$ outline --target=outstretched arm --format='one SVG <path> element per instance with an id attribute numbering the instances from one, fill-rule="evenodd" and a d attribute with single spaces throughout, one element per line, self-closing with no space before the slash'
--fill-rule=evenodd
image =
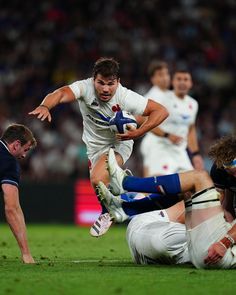
<path id="1" fill-rule="evenodd" d="M 16 239 L 20 249 L 22 257 L 23 262 L 26 263 L 34 263 L 34 260 L 30 252 L 27 239 L 26 228 L 24 217 L 19 201 L 19 194 L 18 189 L 16 186 L 8 184 L 3 184 L 2 187 L 3 192 L 4 196 L 5 209 L 5 213 L 7 221 Z"/>
<path id="2" fill-rule="evenodd" d="M 33 110 L 34 111 L 29 112 L 30 115 L 35 115 L 39 120 L 40 118 L 43 122 L 46 118 L 50 123 L 51 121 L 51 117 L 50 110 L 57 105 L 61 103 L 68 103 L 73 101 L 76 99 L 73 92 L 72 91 L 69 86 L 64 86 L 47 95 L 43 100 L 40 105 Z"/>

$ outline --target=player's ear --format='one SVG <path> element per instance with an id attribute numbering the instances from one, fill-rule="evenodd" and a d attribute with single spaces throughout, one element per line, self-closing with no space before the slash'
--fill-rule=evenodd
<path id="1" fill-rule="evenodd" d="M 16 152 L 21 146 L 21 144 L 20 140 L 15 140 L 13 143 L 13 148 Z"/>

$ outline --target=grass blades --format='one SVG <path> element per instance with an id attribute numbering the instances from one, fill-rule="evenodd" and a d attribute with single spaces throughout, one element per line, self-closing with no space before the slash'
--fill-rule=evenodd
<path id="1" fill-rule="evenodd" d="M 0 225 L 0 231 L 1 235 L 0 244 L 0 294 L 47 295 L 97 294 L 136 294 L 178 294 L 232 294 L 236 292 L 235 270 L 197 270 L 190 266 L 139 266 L 132 263 L 125 239 L 125 226 L 113 226 L 105 236 L 100 238 L 94 238 L 90 237 L 88 228 L 83 228 L 70 225 L 28 225 L 28 236 L 32 253 L 36 261 L 36 265 L 25 265 L 21 263 L 18 248 L 9 228 L 5 225 Z"/>

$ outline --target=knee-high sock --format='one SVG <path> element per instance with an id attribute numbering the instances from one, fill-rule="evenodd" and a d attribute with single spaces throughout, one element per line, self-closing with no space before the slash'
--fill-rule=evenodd
<path id="1" fill-rule="evenodd" d="M 151 211 L 156 210 L 164 209 L 170 207 L 175 204 L 179 201 L 179 199 L 177 195 L 168 196 L 160 194 L 152 194 L 148 196 L 141 199 L 135 200 L 137 199 L 131 199 L 127 202 L 123 202 L 122 205 L 123 210 L 124 210 L 127 215 L 131 216 Z M 122 194 L 122 199 L 124 199 L 124 194 Z"/>
<path id="2" fill-rule="evenodd" d="M 172 175 L 161 176 L 157 176 L 145 178 L 136 177 L 132 176 L 126 176 L 123 181 L 123 188 L 128 191 L 131 192 L 138 192 L 155 193 L 160 192 L 158 193 L 169 194 L 177 194 L 181 192 L 180 182 L 178 174 L 170 174 Z"/>

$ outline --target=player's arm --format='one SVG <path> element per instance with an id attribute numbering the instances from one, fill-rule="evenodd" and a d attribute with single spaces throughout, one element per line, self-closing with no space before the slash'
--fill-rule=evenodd
<path id="1" fill-rule="evenodd" d="M 211 245 L 208 250 L 208 255 L 205 259 L 204 262 L 209 265 L 212 265 L 220 261 L 224 256 L 229 248 L 233 247 L 234 244 L 235 246 L 236 240 L 236 225 L 235 223 L 232 227 L 221 240 Z"/>
<path id="2" fill-rule="evenodd" d="M 159 127 L 156 127 L 152 129 L 151 132 L 157 136 L 167 138 L 174 144 L 180 144 L 183 139 L 183 138 L 174 134 L 167 132 L 166 132 Z M 136 121 L 139 126 L 143 124 L 147 119 L 147 117 L 142 116 L 138 115 L 140 116 L 135 116 Z"/>
<path id="3" fill-rule="evenodd" d="M 23 262 L 26 263 L 34 263 L 34 260 L 30 252 L 27 239 L 26 228 L 24 217 L 19 201 L 19 194 L 18 189 L 16 186 L 9 184 L 2 184 L 3 196 L 4 194 L 5 211 L 6 219 L 16 239 L 20 249 L 22 257 Z"/>
<path id="4" fill-rule="evenodd" d="M 204 163 L 202 158 L 199 152 L 199 147 L 197 137 L 196 127 L 195 124 L 193 124 L 189 127 L 188 140 L 188 147 L 190 151 L 192 154 L 192 160 L 194 168 L 200 170 L 204 169 Z"/>
<path id="5" fill-rule="evenodd" d="M 158 136 L 166 138 L 172 142 L 172 143 L 177 145 L 181 143 L 183 139 L 183 138 L 174 134 L 167 132 L 166 132 L 159 127 L 155 127 L 155 128 L 151 130 L 152 133 Z"/>
<path id="6" fill-rule="evenodd" d="M 43 122 L 46 118 L 50 123 L 51 121 L 51 117 L 50 110 L 57 105 L 63 103 L 69 103 L 75 100 L 76 100 L 74 93 L 72 91 L 69 86 L 64 86 L 60 88 L 59 88 L 53 92 L 48 94 L 43 100 L 40 105 L 33 110 L 34 111 L 29 112 L 30 115 L 35 115 L 39 120 L 40 118 Z"/>
<path id="7" fill-rule="evenodd" d="M 141 122 L 141 126 L 138 129 L 132 130 L 124 134 L 120 134 L 116 137 L 120 140 L 125 140 L 134 139 L 139 137 L 143 135 L 152 129 L 157 126 L 168 117 L 169 114 L 166 108 L 162 105 L 150 99 L 149 99 L 146 107 L 142 116 L 147 117 L 142 119 L 139 116 L 138 123 L 139 125 Z"/>

